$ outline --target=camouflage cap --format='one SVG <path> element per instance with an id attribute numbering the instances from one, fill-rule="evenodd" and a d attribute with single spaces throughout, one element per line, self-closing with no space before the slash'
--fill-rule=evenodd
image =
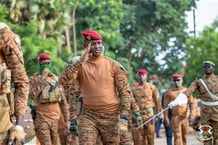
<path id="1" fill-rule="evenodd" d="M 216 64 L 211 61 L 203 61 L 203 65 L 206 64 L 211 64 L 214 68 L 215 65 Z"/>

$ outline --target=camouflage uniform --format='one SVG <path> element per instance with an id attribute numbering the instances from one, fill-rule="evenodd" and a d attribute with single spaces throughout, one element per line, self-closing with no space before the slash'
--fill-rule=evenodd
<path id="1" fill-rule="evenodd" d="M 18 36 L 7 28 L 1 27 L 0 30 L 0 64 L 1 64 L 5 63 L 7 67 L 11 72 L 11 78 L 4 78 L 7 79 L 12 79 L 12 81 L 14 85 L 15 91 L 14 95 L 15 94 L 14 98 L 16 98 L 14 103 L 15 111 L 15 116 L 20 116 L 18 115 L 24 116 L 24 115 L 26 111 L 28 96 L 29 90 L 28 78 L 26 74 L 26 70 L 25 70 L 23 57 L 21 51 L 21 49 L 20 40 Z M 7 89 L 8 91 L 5 90 L 4 86 L 0 85 L 0 117 L 1 115 L 0 122 L 0 144 L 2 144 L 6 141 L 8 133 L 8 129 L 12 127 L 12 123 L 10 121 L 10 108 L 9 103 L 7 99 L 7 94 L 10 93 L 10 85 Z M 3 78 L 0 79 L 3 81 Z"/>
<path id="2" fill-rule="evenodd" d="M 218 145 L 218 114 L 217 116 L 218 110 L 218 105 L 211 106 L 205 105 L 202 102 L 200 107 L 201 111 L 201 113 L 200 111 L 201 117 L 201 124 L 204 125 L 211 125 L 213 128 L 213 135 L 214 145 Z M 196 91 L 197 92 L 200 99 L 205 102 L 217 102 L 217 100 L 211 97 L 211 96 L 200 81 L 198 80 L 194 80 L 196 81 L 193 81 L 189 88 L 184 92 L 185 95 L 190 96 L 191 96 L 192 93 Z M 218 96 L 218 90 L 217 92 L 218 82 L 218 76 L 217 76 L 213 74 L 208 76 L 206 75 L 202 77 L 202 78 L 210 91 L 212 93 L 217 96 Z M 205 142 L 206 145 L 210 145 L 212 143 L 210 142 Z"/>
<path id="3" fill-rule="evenodd" d="M 37 73 L 30 78 L 30 98 L 36 101 L 37 105 L 36 106 L 36 118 L 34 122 L 35 126 L 36 135 L 39 140 L 41 145 L 58 145 L 58 122 L 60 118 L 61 114 L 61 110 L 62 111 L 64 118 L 65 124 L 69 121 L 69 116 L 68 105 L 64 94 L 61 95 L 60 101 L 49 102 L 40 102 L 40 97 L 41 93 L 47 84 L 55 79 L 56 82 L 58 79 L 54 74 L 50 73 L 48 75 L 45 79 L 42 79 L 40 74 Z M 61 90 L 61 86 L 60 86 L 60 92 Z"/>
<path id="4" fill-rule="evenodd" d="M 132 143 L 132 135 L 131 130 L 133 129 L 131 119 L 130 119 L 128 123 L 129 123 L 128 129 L 127 127 L 126 129 L 126 125 L 123 125 L 121 121 L 120 125 L 120 145 L 131 145 Z M 131 97 L 131 112 L 139 111 L 139 108 L 134 98 L 135 97 Z M 130 118 L 132 118 L 131 115 Z"/>
<path id="5" fill-rule="evenodd" d="M 67 136 L 65 135 L 63 126 L 64 124 L 64 119 L 62 116 L 59 121 L 58 128 L 59 137 L 62 145 L 79 145 L 79 139 L 77 135 L 71 134 L 67 135 Z M 66 99 L 69 105 L 69 99 L 71 94 L 72 88 L 72 86 L 71 86 L 73 82 L 73 80 L 68 80 L 70 81 L 61 82 L 62 86 L 63 85 L 66 96 Z M 73 110 L 76 110 L 76 108 L 73 108 Z M 69 64 L 68 68 L 70 66 Z"/>
<path id="6" fill-rule="evenodd" d="M 78 80 L 79 84 L 73 81 L 73 85 L 72 89 L 73 95 L 70 99 L 70 119 L 75 118 L 76 114 L 75 115 L 76 110 L 75 109 L 77 96 L 80 95 L 80 87 L 83 95 L 83 109 L 80 116 L 79 121 L 79 141 L 81 145 L 88 144 L 96 144 L 99 135 L 103 143 L 104 144 L 108 144 L 119 145 L 119 114 L 128 114 L 130 107 L 130 90 L 128 82 L 127 74 L 124 68 L 120 64 L 113 60 L 107 57 L 101 55 L 96 60 L 91 57 L 85 63 L 81 64 L 80 62 L 76 63 L 65 69 L 60 77 L 60 81 L 63 82 L 73 79 Z M 113 90 L 111 94 L 105 93 L 108 89 Z M 91 83 L 86 79 L 87 77 L 94 82 Z M 94 68 L 93 71 L 89 71 L 89 67 Z M 107 104 L 112 100 L 116 100 L 111 104 Z M 112 112 L 108 111 L 108 109 L 112 109 Z M 90 86 L 86 89 L 85 86 Z M 98 97 L 100 99 L 95 99 Z M 97 104 L 103 105 L 101 106 Z"/>
<path id="7" fill-rule="evenodd" d="M 159 94 L 157 88 L 153 85 L 149 83 L 146 83 L 142 85 L 132 86 L 132 92 L 135 99 L 139 107 L 140 111 L 142 111 L 142 116 L 143 122 L 144 122 L 154 115 L 154 110 L 155 108 L 156 112 L 160 112 L 161 111 L 161 107 Z M 135 129 L 133 132 L 133 136 L 134 144 L 139 145 L 154 145 L 154 139 L 155 131 L 155 127 L 153 122 L 149 122 L 149 123 L 145 125 L 138 130 L 136 131 Z"/>
<path id="8" fill-rule="evenodd" d="M 173 131 L 174 137 L 174 144 L 177 145 L 186 145 L 187 143 L 187 137 L 189 129 L 188 118 L 188 105 L 186 104 L 181 106 L 176 106 L 172 108 L 172 114 L 171 123 Z M 172 88 L 168 90 L 164 97 L 164 106 L 167 106 L 169 102 L 173 101 L 178 95 L 178 94 L 183 92 L 187 89 L 183 87 L 181 88 Z M 191 114 L 192 117 L 194 114 L 193 102 L 193 98 L 191 95 L 189 98 L 189 102 Z M 164 114 L 165 119 L 167 117 L 168 119 L 168 111 L 165 111 Z"/>

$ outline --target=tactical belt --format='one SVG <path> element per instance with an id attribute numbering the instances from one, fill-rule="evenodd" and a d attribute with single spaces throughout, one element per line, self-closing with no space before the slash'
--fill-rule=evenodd
<path id="1" fill-rule="evenodd" d="M 142 115 L 146 115 L 155 113 L 153 112 L 153 108 L 147 108 L 149 109 L 141 110 L 140 113 Z"/>
<path id="2" fill-rule="evenodd" d="M 207 106 L 214 106 L 218 105 L 218 101 L 214 102 L 209 102 L 201 101 L 201 103 Z"/>

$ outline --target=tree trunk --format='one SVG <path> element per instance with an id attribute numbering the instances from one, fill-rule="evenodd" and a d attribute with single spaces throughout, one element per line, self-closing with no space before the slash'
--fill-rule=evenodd
<path id="1" fill-rule="evenodd" d="M 68 49 L 68 52 L 71 53 L 71 46 L 70 42 L 69 29 L 67 27 L 65 30 L 65 42 Z"/>
<path id="2" fill-rule="evenodd" d="M 67 28 L 66 27 L 64 31 L 65 39 L 65 44 L 67 47 L 69 53 L 71 53 L 71 47 L 69 33 L 69 29 Z M 65 3 L 65 0 L 61 0 L 62 3 Z"/>
<path id="3" fill-rule="evenodd" d="M 77 52 L 76 37 L 76 33 L 75 18 L 75 14 L 78 2 L 79 2 L 79 0 L 75 0 L 74 6 L 72 10 L 72 23 L 73 37 L 73 44 L 74 52 L 74 56 L 77 56 Z"/>

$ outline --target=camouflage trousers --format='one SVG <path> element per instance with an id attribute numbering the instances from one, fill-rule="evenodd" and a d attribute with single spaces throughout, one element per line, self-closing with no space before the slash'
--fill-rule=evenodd
<path id="1" fill-rule="evenodd" d="M 79 139 L 80 145 L 94 145 L 97 143 L 97 139 L 98 139 L 100 135 L 101 140 L 104 145 L 119 145 L 119 127 L 118 125 L 119 121 L 118 114 L 116 113 L 112 114 L 100 113 L 94 112 L 87 109 L 83 109 L 81 115 L 79 119 Z"/>
<path id="2" fill-rule="evenodd" d="M 149 123 L 137 130 L 135 129 L 132 130 L 133 139 L 134 145 L 154 145 L 155 128 L 155 125 L 154 124 L 150 122 L 151 123 Z"/>
<path id="3" fill-rule="evenodd" d="M 205 145 L 218 145 L 218 121 L 210 120 L 206 121 L 208 122 L 202 122 L 201 125 L 209 125 L 213 128 L 212 132 L 213 130 L 212 134 L 213 138 L 212 140 L 205 141 L 204 144 Z"/>
<path id="4" fill-rule="evenodd" d="M 52 119 L 45 117 L 37 117 L 37 115 L 34 123 L 35 125 L 35 132 L 38 139 L 41 145 L 58 145 L 58 120 L 56 119 Z"/>
<path id="5" fill-rule="evenodd" d="M 132 144 L 131 139 L 131 133 L 127 130 L 120 130 L 120 145 L 131 145 Z"/>
<path id="6" fill-rule="evenodd" d="M 0 145 L 5 145 L 7 141 L 8 136 L 8 132 L 1 132 L 0 135 Z"/>
<path id="7" fill-rule="evenodd" d="M 119 121 L 121 122 L 119 122 L 120 134 L 120 145 L 131 145 L 132 144 L 131 137 L 131 132 L 128 125 L 128 122 Z"/>
<path id="8" fill-rule="evenodd" d="M 65 131 L 65 123 L 63 115 L 62 114 L 58 122 L 58 129 L 59 139 L 61 143 L 61 145 L 79 145 L 79 140 L 77 135 L 70 134 L 66 134 Z"/>
<path id="9" fill-rule="evenodd" d="M 9 139 L 10 130 L 7 132 L 1 132 L 0 135 L 0 145 L 7 145 L 8 137 Z M 16 143 L 14 144 L 18 145 L 21 145 L 21 143 L 17 141 L 15 141 Z"/>
<path id="10" fill-rule="evenodd" d="M 186 145 L 187 143 L 187 139 L 188 131 L 189 127 L 188 120 L 186 117 L 184 118 L 175 117 L 173 116 L 171 121 L 173 134 L 174 134 L 174 144 L 177 145 Z"/>

